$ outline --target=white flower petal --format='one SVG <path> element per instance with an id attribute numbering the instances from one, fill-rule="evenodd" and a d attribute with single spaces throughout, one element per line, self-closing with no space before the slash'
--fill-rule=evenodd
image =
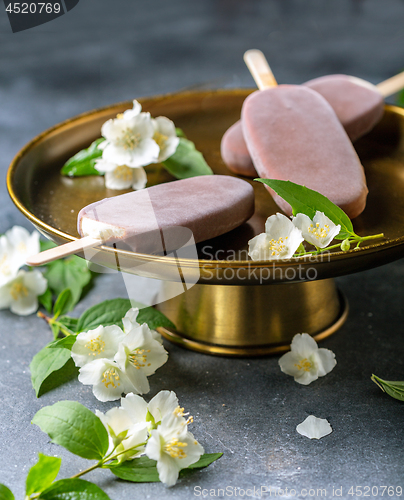
<path id="1" fill-rule="evenodd" d="M 133 174 L 132 182 L 132 186 L 131 184 L 132 189 L 137 190 L 143 189 L 146 187 L 147 181 L 147 175 L 145 170 L 141 167 L 134 169 L 132 169 L 132 176 Z"/>
<path id="2" fill-rule="evenodd" d="M 163 390 L 158 393 L 149 403 L 148 407 L 150 412 L 153 416 L 156 422 L 160 421 L 167 415 L 173 414 L 176 408 L 179 407 L 179 403 L 178 399 L 176 395 L 173 391 L 169 391 Z"/>
<path id="3" fill-rule="evenodd" d="M 323 376 L 331 372 L 337 363 L 335 358 L 335 354 L 331 350 L 323 348 L 319 348 L 317 354 L 318 358 L 318 373 L 319 377 Z"/>
<path id="4" fill-rule="evenodd" d="M 130 167 L 124 166 L 118 166 L 112 171 L 105 173 L 105 184 L 106 188 L 110 189 L 119 190 L 127 189 L 131 187 L 133 182 L 133 171 Z"/>
<path id="5" fill-rule="evenodd" d="M 101 173 L 112 172 L 116 169 L 117 165 L 115 163 L 104 160 L 106 159 L 100 158 L 102 159 L 97 159 L 95 163 L 94 168 Z"/>
<path id="6" fill-rule="evenodd" d="M 177 481 L 179 471 L 196 462 L 204 452 L 203 448 L 187 430 L 186 425 L 182 425 L 174 415 L 166 415 L 162 420 L 160 425 L 155 429 L 151 431 L 151 436 L 146 446 L 145 452 L 148 457 L 157 461 L 157 468 L 160 480 L 171 487 Z"/>
<path id="7" fill-rule="evenodd" d="M 79 381 L 85 385 L 93 385 L 93 393 L 98 400 L 105 402 L 119 399 L 123 393 L 132 392 L 136 390 L 132 385 L 125 374 L 115 362 L 105 358 L 101 358 L 84 365 L 79 371 Z"/>
<path id="8" fill-rule="evenodd" d="M 134 117 L 140 114 L 142 107 L 138 101 L 137 100 L 133 100 L 133 109 L 131 109 L 124 111 L 123 115 L 123 119 L 129 119 Z"/>
<path id="9" fill-rule="evenodd" d="M 265 225 L 265 233 L 262 233 L 249 241 L 249 256 L 254 260 L 273 260 L 288 259 L 292 257 L 303 240 L 301 231 L 295 227 L 291 220 L 287 217 L 279 213 L 268 218 Z"/>
<path id="10" fill-rule="evenodd" d="M 315 340 L 309 335 L 305 333 L 295 335 L 291 344 L 291 351 L 284 354 L 278 361 L 281 371 L 289 375 L 293 376 L 295 381 L 303 385 L 307 385 L 330 372 L 336 364 L 335 356 L 332 351 L 323 348 L 319 349 Z"/>
<path id="11" fill-rule="evenodd" d="M 0 310 L 9 307 L 12 312 L 19 315 L 28 315 L 34 313 L 38 307 L 38 302 L 37 297 L 45 292 L 47 285 L 47 281 L 38 270 L 28 272 L 20 270 L 17 275 L 0 287 Z"/>
<path id="12" fill-rule="evenodd" d="M 333 223 L 323 212 L 317 211 L 312 221 L 307 215 L 299 213 L 293 219 L 293 224 L 302 231 L 304 239 L 311 244 L 319 248 L 324 248 L 328 246 L 335 236 L 340 232 L 341 226 Z"/>
<path id="13" fill-rule="evenodd" d="M 302 435 L 311 439 L 319 439 L 331 433 L 332 429 L 328 421 L 325 419 L 318 418 L 312 415 L 310 415 L 301 423 L 296 427 L 297 432 Z"/>
<path id="14" fill-rule="evenodd" d="M 174 123 L 166 117 L 161 116 L 156 118 L 153 122 L 155 131 L 153 137 L 160 149 L 158 160 L 160 162 L 164 161 L 175 153 L 176 150 L 179 143 L 179 138 L 177 137 Z"/>
<path id="15" fill-rule="evenodd" d="M 319 348 L 314 338 L 306 333 L 302 334 L 297 334 L 292 338 L 291 348 L 292 352 L 296 352 L 300 356 L 304 358 L 309 357 Z"/>
<path id="16" fill-rule="evenodd" d="M 119 347 L 118 352 L 115 357 L 115 361 L 126 371 L 135 386 L 135 373 L 137 373 L 139 378 L 138 384 L 141 384 L 143 388 L 145 384 L 143 377 L 144 375 L 149 376 L 156 372 L 154 371 L 161 366 L 167 361 L 168 355 L 162 344 L 153 339 L 150 329 L 146 322 L 130 331 L 122 341 Z"/>
<path id="17" fill-rule="evenodd" d="M 132 308 L 127 311 L 127 312 L 122 320 L 124 328 L 124 332 L 127 334 L 131 330 L 137 327 L 141 325 L 137 322 L 137 318 L 139 313 L 139 309 L 137 308 Z"/>
<path id="18" fill-rule="evenodd" d="M 126 410 L 131 419 L 134 424 L 138 423 L 145 422 L 148 409 L 148 405 L 147 404 L 142 397 L 139 396 L 132 393 L 128 393 L 125 398 L 121 398 L 121 407 Z"/>
<path id="19" fill-rule="evenodd" d="M 100 358 L 105 358 L 112 359 L 117 352 L 119 344 L 125 336 L 124 332 L 118 326 L 114 325 L 105 327 L 101 326 L 87 332 L 83 332 L 78 335 L 74 344 L 72 347 L 71 354 L 76 366 L 81 367 L 88 363 Z"/>

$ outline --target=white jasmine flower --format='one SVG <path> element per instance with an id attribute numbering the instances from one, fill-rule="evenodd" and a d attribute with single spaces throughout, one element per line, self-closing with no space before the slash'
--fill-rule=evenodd
<path id="1" fill-rule="evenodd" d="M 158 145 L 160 149 L 158 159 L 159 163 L 165 160 L 174 154 L 176 150 L 179 143 L 179 138 L 177 137 L 174 123 L 172 121 L 165 117 L 160 116 L 153 120 L 154 129 L 154 133 L 153 138 Z"/>
<path id="2" fill-rule="evenodd" d="M 324 348 L 319 349 L 315 340 L 306 333 L 294 335 L 291 345 L 291 351 L 284 354 L 279 360 L 279 364 L 281 371 L 289 375 L 294 376 L 294 380 L 300 384 L 307 385 L 330 372 L 336 364 L 335 356 L 332 351 Z"/>
<path id="3" fill-rule="evenodd" d="M 0 286 L 5 284 L 15 277 L 19 267 L 12 258 L 13 250 L 12 246 L 9 241 L 5 235 L 0 237 Z"/>
<path id="4" fill-rule="evenodd" d="M 147 176 L 145 170 L 141 167 L 135 168 L 129 167 L 126 165 L 117 165 L 102 159 L 95 162 L 95 169 L 105 174 L 105 184 L 106 188 L 119 190 L 131 188 L 135 190 L 144 189 L 147 183 Z"/>
<path id="5" fill-rule="evenodd" d="M 99 358 L 107 358 L 112 360 L 118 350 L 119 343 L 124 339 L 125 335 L 122 329 L 115 325 L 105 327 L 100 326 L 93 330 L 85 332 L 79 333 L 73 346 L 71 351 L 71 355 L 74 361 L 76 366 L 81 367 Z"/>
<path id="6" fill-rule="evenodd" d="M 155 130 L 150 113 L 143 113 L 135 114 L 132 109 L 132 114 L 123 115 L 118 118 L 109 120 L 103 124 L 101 131 L 102 135 L 106 140 L 100 144 L 103 154 L 103 159 L 117 165 L 125 165 L 129 167 L 140 167 L 157 162 L 160 148 L 153 138 Z"/>
<path id="7" fill-rule="evenodd" d="M 28 272 L 20 270 L 16 276 L 0 287 L 0 309 L 10 308 L 13 313 L 24 316 L 34 313 L 38 308 L 38 301 L 37 297 L 45 292 L 47 288 L 47 281 L 38 270 Z"/>
<path id="8" fill-rule="evenodd" d="M 122 115 L 118 115 L 118 118 L 122 117 L 124 119 L 129 119 L 139 115 L 142 109 L 142 107 L 140 103 L 136 100 L 133 100 L 133 108 L 125 111 L 124 112 Z"/>
<path id="9" fill-rule="evenodd" d="M 125 333 L 129 333 L 133 328 L 137 328 L 141 324 L 137 322 L 137 318 L 139 313 L 139 308 L 132 308 L 127 311 L 125 316 L 122 320 Z M 156 330 L 150 329 L 151 334 L 154 340 L 156 340 L 162 344 L 163 342 L 162 337 Z"/>
<path id="10" fill-rule="evenodd" d="M 20 226 L 13 226 L 10 230 L 6 231 L 5 236 L 8 240 L 11 246 L 12 258 L 15 267 L 18 269 L 25 264 L 27 258 L 40 252 L 40 245 L 39 240 L 40 236 L 39 232 L 35 231 L 31 234 L 28 230 Z"/>
<path id="11" fill-rule="evenodd" d="M 39 234 L 36 230 L 31 234 L 24 228 L 19 226 L 15 226 L 7 231 L 4 235 L 0 237 L 0 286 L 6 283 L 16 276 L 17 272 L 25 263 L 28 257 L 36 254 L 40 252 Z"/>
<path id="12" fill-rule="evenodd" d="M 144 393 L 149 391 L 149 383 L 146 376 L 154 374 L 156 369 L 163 365 L 167 361 L 168 355 L 164 348 L 158 341 L 154 340 L 147 324 L 143 324 L 131 330 L 119 345 L 117 354 L 114 359 L 125 372 L 130 379 L 137 393 Z"/>
<path id="13" fill-rule="evenodd" d="M 118 462 L 122 462 L 140 455 L 144 452 L 145 444 L 147 440 L 147 428 L 144 422 L 134 425 L 128 414 L 124 409 L 115 407 L 108 411 L 104 414 L 96 409 L 96 414 L 101 420 L 108 432 L 110 445 L 107 454 L 115 450 L 114 454 L 120 454 L 117 458 Z"/>
<path id="14" fill-rule="evenodd" d="M 163 418 L 170 415 L 175 417 L 180 426 L 185 426 L 189 423 L 193 422 L 193 417 L 189 417 L 186 421 L 184 417 L 189 415 L 184 413 L 184 408 L 180 407 L 176 394 L 172 391 L 162 390 L 147 404 L 142 397 L 133 394 L 129 394 L 124 398 L 121 399 L 121 407 L 126 410 L 132 421 L 135 424 L 147 421 L 150 429 L 160 424 Z"/>
<path id="15" fill-rule="evenodd" d="M 297 432 L 302 435 L 311 439 L 319 439 L 331 433 L 332 429 L 328 421 L 325 419 L 318 418 L 312 415 L 310 415 L 301 423 L 296 427 Z"/>
<path id="16" fill-rule="evenodd" d="M 303 238 L 311 244 L 319 248 L 326 248 L 334 238 L 340 233 L 341 226 L 334 224 L 323 212 L 317 211 L 312 221 L 307 215 L 300 213 L 293 218 L 293 224 L 302 231 Z"/>
<path id="17" fill-rule="evenodd" d="M 268 218 L 265 225 L 265 232 L 258 235 L 249 241 L 249 250 L 248 254 L 253 261 L 262 260 L 273 260 L 288 259 L 292 257 L 303 240 L 302 233 L 292 222 L 289 218 L 279 213 Z"/>
<path id="18" fill-rule="evenodd" d="M 100 358 L 87 364 L 80 368 L 78 379 L 83 385 L 92 385 L 94 394 L 96 398 L 103 402 L 116 400 L 120 398 L 122 393 L 139 392 L 133 385 L 128 377 L 118 364 L 111 360 L 106 358 Z"/>
<path id="19" fill-rule="evenodd" d="M 197 442 L 192 434 L 187 431 L 187 427 L 182 425 L 178 419 L 172 415 L 166 415 L 162 420 L 159 426 L 151 431 L 151 435 L 147 443 L 145 451 L 149 458 L 157 461 L 157 467 L 160 481 L 170 486 L 174 485 L 178 479 L 179 471 L 198 461 L 200 457 L 204 452 L 203 447 Z"/>

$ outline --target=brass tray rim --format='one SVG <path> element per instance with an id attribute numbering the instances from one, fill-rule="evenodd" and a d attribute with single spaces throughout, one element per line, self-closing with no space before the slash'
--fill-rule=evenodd
<path id="1" fill-rule="evenodd" d="M 45 233 L 64 239 L 66 242 L 78 240 L 78 238 L 53 227 L 45 223 L 30 212 L 19 198 L 13 187 L 13 181 L 14 173 L 24 155 L 44 139 L 63 128 L 75 126 L 78 122 L 82 122 L 96 115 L 118 108 L 132 106 L 132 101 L 123 101 L 102 107 L 93 109 L 67 119 L 50 127 L 36 136 L 18 151 L 12 160 L 7 172 L 6 183 L 9 194 L 13 202 L 26 218 Z M 100 245 L 99 248 L 106 252 L 114 255 L 118 254 L 131 258 L 135 258 L 144 262 L 161 262 L 167 265 L 180 266 L 189 268 L 218 269 L 229 268 L 233 269 L 249 267 L 259 270 L 271 267 L 280 269 L 311 261 L 306 257 L 297 257 L 285 260 L 260 261 L 244 260 L 215 260 L 187 259 L 138 253 L 116 248 Z M 331 259 L 327 262 L 313 262 L 316 266 L 329 264 L 333 261 L 355 259 L 369 253 L 373 253 L 404 245 L 404 236 L 372 244 L 345 252 L 341 251 L 328 253 Z M 191 90 L 143 97 L 136 99 L 142 104 L 150 99 L 155 103 L 160 100 L 173 99 L 180 97 L 191 96 L 196 94 L 208 96 L 214 94 L 226 94 L 230 93 L 243 95 L 254 90 L 250 88 L 231 88 L 197 91 Z M 404 109 L 390 104 L 385 104 L 385 109 L 404 117 Z"/>

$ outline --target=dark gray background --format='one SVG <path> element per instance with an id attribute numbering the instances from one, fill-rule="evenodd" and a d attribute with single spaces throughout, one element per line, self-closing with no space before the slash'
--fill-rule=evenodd
<path id="1" fill-rule="evenodd" d="M 253 86 L 241 57 L 249 47 L 264 50 L 279 82 L 298 83 L 328 73 L 347 73 L 376 83 L 404 69 L 404 0 L 146 0 L 83 0 L 71 11 L 53 22 L 13 35 L 5 12 L 0 8 L 0 165 L 2 173 L 0 233 L 17 223 L 30 227 L 6 194 L 5 173 L 12 158 L 27 141 L 51 125 L 89 109 L 137 97 L 180 90 L 185 87 L 207 83 L 214 86 Z M 190 352 L 168 345 L 170 361 L 151 378 L 151 397 L 162 388 L 176 390 L 181 402 L 195 417 L 193 432 L 208 452 L 223 451 L 221 460 L 168 490 L 161 484 L 132 484 L 117 481 L 104 470 L 86 476 L 98 484 L 114 499 L 139 498 L 194 498 L 194 487 L 211 488 L 266 486 L 276 488 L 326 488 L 330 498 L 333 487 L 343 487 L 343 498 L 353 498 L 347 494 L 351 485 L 404 485 L 403 404 L 384 395 L 369 379 L 372 371 L 387 379 L 404 379 L 403 304 L 402 282 L 404 271 L 402 260 L 385 267 L 337 279 L 352 306 L 348 321 L 340 331 L 321 345 L 335 351 L 338 363 L 332 374 L 304 388 L 279 371 L 277 358 L 241 359 L 216 358 Z M 3 310 L 0 314 L 0 482 L 9 485 L 21 499 L 27 470 L 35 463 L 38 451 L 63 457 L 61 478 L 75 474 L 85 463 L 49 442 L 48 437 L 29 423 L 38 408 L 63 399 L 77 400 L 90 408 L 105 411 L 113 405 L 97 402 L 89 389 L 74 381 L 37 399 L 30 385 L 29 364 L 34 354 L 52 338 L 46 326 L 34 316 L 23 319 Z M 104 275 L 74 313 L 107 298 L 126 295 L 120 276 Z M 295 426 L 311 413 L 329 420 L 335 432 L 320 441 L 311 441 L 295 433 Z"/>

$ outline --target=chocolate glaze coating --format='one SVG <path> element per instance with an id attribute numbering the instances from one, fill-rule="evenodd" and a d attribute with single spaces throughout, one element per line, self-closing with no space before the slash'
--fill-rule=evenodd
<path id="1" fill-rule="evenodd" d="M 345 75 L 329 75 L 311 80 L 303 84 L 319 93 L 329 102 L 352 142 L 358 139 L 370 131 L 382 118 L 384 111 L 384 100 L 377 88 L 365 81 Z"/>
<path id="2" fill-rule="evenodd" d="M 255 167 L 261 178 L 271 178 L 291 181 L 306 186 L 323 194 L 340 207 L 352 218 L 360 214 L 364 209 L 368 192 L 363 168 L 353 147 L 342 126 L 328 102 L 318 93 L 306 87 L 293 85 L 281 85 L 277 87 L 255 92 L 247 97 L 242 107 L 242 123 L 244 136 Z M 275 201 L 287 214 L 291 214 L 291 206 L 278 196 L 272 192 Z"/>
<path id="3" fill-rule="evenodd" d="M 192 235 L 196 243 L 210 239 L 232 230 L 250 218 L 254 212 L 254 194 L 252 186 L 248 183 L 235 177 L 216 175 L 209 175 L 174 181 L 110 198 L 106 198 L 85 207 L 78 213 L 78 232 L 85 237 L 82 228 L 83 218 L 101 222 L 121 230 L 124 236 L 119 238 L 135 252 L 158 253 L 171 251 L 179 248 L 187 243 Z"/>

